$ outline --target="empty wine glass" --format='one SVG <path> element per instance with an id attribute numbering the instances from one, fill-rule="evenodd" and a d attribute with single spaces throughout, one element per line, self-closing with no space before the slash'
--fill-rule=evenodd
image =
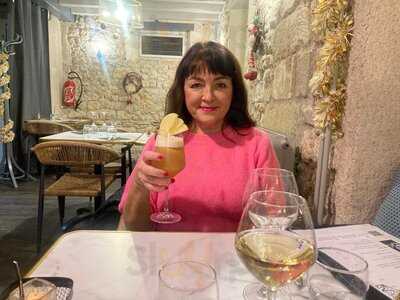
<path id="1" fill-rule="evenodd" d="M 215 269 L 210 265 L 193 261 L 181 261 L 175 262 L 164 264 L 159 271 L 159 299 L 174 300 L 178 299 L 197 300 L 218 300 L 218 294 L 217 275 Z"/>
<path id="2" fill-rule="evenodd" d="M 162 160 L 158 161 L 152 161 L 152 165 L 167 172 L 169 177 L 173 178 L 175 176 L 184 168 L 185 164 L 184 148 L 184 144 L 183 137 L 175 135 L 165 134 L 158 134 L 156 138 L 156 146 L 155 151 L 162 154 Z M 181 216 L 175 212 L 171 212 L 169 205 L 169 199 L 168 188 L 164 192 L 166 197 L 163 208 L 160 212 L 153 213 L 150 217 L 153 222 L 167 224 L 177 223 L 181 220 Z"/>
<path id="3" fill-rule="evenodd" d="M 96 120 L 98 116 L 96 112 L 89 112 L 89 118 L 90 118 L 92 123 L 89 125 L 88 126 L 88 131 L 91 136 L 95 137 L 97 135 L 98 129 L 97 125 L 96 124 Z"/>
<path id="4" fill-rule="evenodd" d="M 244 265 L 256 278 L 261 284 L 251 284 L 245 287 L 243 294 L 244 298 L 250 300 L 260 300 L 265 299 L 274 300 L 279 293 L 278 299 L 290 299 L 290 295 L 286 295 L 281 288 L 297 279 L 313 265 L 316 259 L 316 239 L 312 219 L 305 199 L 298 195 L 286 192 L 271 190 L 265 190 L 252 193 L 244 209 L 235 238 L 235 246 L 237 254 Z"/>
<path id="5" fill-rule="evenodd" d="M 321 267 L 314 274 L 310 276 L 309 284 L 309 288 L 311 299 L 318 300 L 361 300 L 365 299 L 369 287 L 368 278 L 368 263 L 361 257 L 354 253 L 342 249 L 330 247 L 323 247 L 318 249 L 318 260 L 317 264 Z"/>
<path id="6" fill-rule="evenodd" d="M 297 194 L 299 194 L 297 184 L 293 172 L 285 169 L 273 168 L 258 168 L 251 171 L 249 178 L 247 182 L 243 196 L 243 206 L 244 206 L 252 193 L 256 191 L 269 190 L 274 190 L 287 192 Z"/>

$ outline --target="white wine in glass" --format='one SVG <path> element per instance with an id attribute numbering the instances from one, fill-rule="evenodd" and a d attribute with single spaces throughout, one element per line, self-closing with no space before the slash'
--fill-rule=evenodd
<path id="1" fill-rule="evenodd" d="M 184 144 L 183 137 L 174 135 L 163 134 L 159 134 L 156 138 L 156 144 L 155 151 L 163 155 L 163 159 L 159 161 L 152 161 L 151 164 L 155 167 L 163 170 L 167 172 L 169 177 L 173 177 L 177 175 L 180 171 L 184 169 L 185 165 Z M 167 224 L 177 223 L 181 220 L 181 216 L 176 213 L 171 211 L 169 207 L 169 200 L 168 189 L 164 192 L 167 193 L 165 203 L 162 211 L 154 213 L 150 217 L 153 222 Z"/>
<path id="2" fill-rule="evenodd" d="M 246 287 L 243 293 L 245 299 L 254 300 L 260 300 L 264 299 L 273 300 L 279 294 L 278 299 L 290 299 L 290 295 L 285 295 L 280 288 L 297 279 L 313 265 L 316 259 L 316 245 L 312 219 L 304 199 L 298 195 L 281 191 L 266 190 L 254 192 L 251 196 L 243 212 L 235 238 L 235 246 L 238 256 L 245 266 L 261 284 L 252 284 Z M 267 220 L 267 222 L 255 222 L 254 214 L 260 219 Z"/>

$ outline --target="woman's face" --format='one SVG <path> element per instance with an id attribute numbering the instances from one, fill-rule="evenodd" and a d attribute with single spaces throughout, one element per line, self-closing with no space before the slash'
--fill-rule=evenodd
<path id="1" fill-rule="evenodd" d="M 225 116 L 231 106 L 233 86 L 232 88 L 232 78 L 218 74 L 212 74 L 208 72 L 190 75 L 184 82 L 184 90 L 186 106 L 193 119 L 193 128 L 194 132 L 207 133 L 217 132 L 221 130 Z"/>

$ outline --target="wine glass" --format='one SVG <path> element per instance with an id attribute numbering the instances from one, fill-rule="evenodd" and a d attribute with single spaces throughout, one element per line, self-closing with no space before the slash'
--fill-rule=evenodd
<path id="1" fill-rule="evenodd" d="M 96 124 L 96 120 L 98 116 L 96 112 L 89 112 L 89 118 L 90 118 L 92 123 L 91 124 L 88 130 L 89 130 L 90 134 L 92 134 L 94 137 L 97 133 L 98 129 Z"/>
<path id="2" fill-rule="evenodd" d="M 195 300 L 218 300 L 219 297 L 218 293 L 217 274 L 214 268 L 210 265 L 204 263 L 193 261 L 180 261 L 178 262 L 173 262 L 163 265 L 159 271 L 159 295 L 158 299 L 174 300 L 178 299 Z"/>
<path id="3" fill-rule="evenodd" d="M 184 142 L 182 136 L 167 134 L 158 134 L 156 138 L 155 151 L 159 153 L 163 156 L 162 160 L 158 161 L 152 161 L 151 164 L 155 167 L 163 170 L 167 172 L 169 177 L 173 178 L 185 167 Z M 154 213 L 149 217 L 153 222 L 167 224 L 177 223 L 181 220 L 181 216 L 176 213 L 171 211 L 169 205 L 169 201 L 168 188 L 165 192 L 166 196 L 163 209 L 159 212 Z"/>
<path id="4" fill-rule="evenodd" d="M 290 295 L 286 295 L 281 289 L 287 284 L 296 280 L 313 265 L 316 260 L 316 241 L 312 218 L 305 199 L 298 195 L 281 191 L 265 190 L 252 193 L 244 209 L 235 238 L 235 246 L 237 254 L 244 265 L 262 284 L 257 283 L 246 286 L 243 292 L 244 298 L 250 300 L 260 300 L 265 299 L 274 300 L 279 293 L 278 299 L 290 299 Z"/>
<path id="5" fill-rule="evenodd" d="M 299 194 L 297 184 L 293 172 L 285 169 L 273 168 L 258 168 L 251 171 L 249 178 L 247 182 L 243 196 L 243 206 L 245 206 L 247 201 L 252 193 L 256 191 L 269 190 L 275 190 L 287 192 L 297 194 Z"/>
<path id="6" fill-rule="evenodd" d="M 311 299 L 318 300 L 333 300 L 337 299 L 350 300 L 361 300 L 365 299 L 369 287 L 368 278 L 368 263 L 363 258 L 356 254 L 342 249 L 330 247 L 323 247 L 318 249 L 318 259 L 317 263 L 320 268 L 310 276 L 309 284 L 309 288 Z"/>
<path id="7" fill-rule="evenodd" d="M 277 168 L 257 168 L 251 171 L 250 176 L 247 182 L 245 190 L 242 201 L 243 205 L 244 206 L 252 193 L 256 191 L 269 190 L 275 190 L 287 192 L 295 194 L 299 194 L 298 188 L 294 174 L 289 170 Z M 307 274 L 305 273 L 295 281 L 296 286 L 301 289 L 306 285 L 307 279 Z"/>

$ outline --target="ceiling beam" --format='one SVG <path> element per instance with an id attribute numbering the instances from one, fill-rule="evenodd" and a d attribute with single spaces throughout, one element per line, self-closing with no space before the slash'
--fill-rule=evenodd
<path id="1" fill-rule="evenodd" d="M 100 0 L 84 0 L 86 1 L 78 0 L 59 0 L 59 5 L 66 7 L 97 7 L 98 9 Z"/>
<path id="2" fill-rule="evenodd" d="M 65 21 L 70 22 L 74 21 L 74 17 L 72 13 L 70 8 L 63 7 L 59 5 L 59 3 L 55 0 L 33 0 L 40 6 L 48 10 L 51 14 L 55 15 L 58 19 Z"/>
<path id="3" fill-rule="evenodd" d="M 195 22 L 218 22 L 219 16 L 223 8 L 225 1 L 221 0 L 152 0 L 142 0 L 143 8 L 143 20 L 148 21 L 160 20 L 161 21 L 169 21 L 173 20 Z M 97 16 L 101 13 L 99 4 L 101 0 L 58 0 L 61 6 L 71 9 L 74 15 Z"/>

